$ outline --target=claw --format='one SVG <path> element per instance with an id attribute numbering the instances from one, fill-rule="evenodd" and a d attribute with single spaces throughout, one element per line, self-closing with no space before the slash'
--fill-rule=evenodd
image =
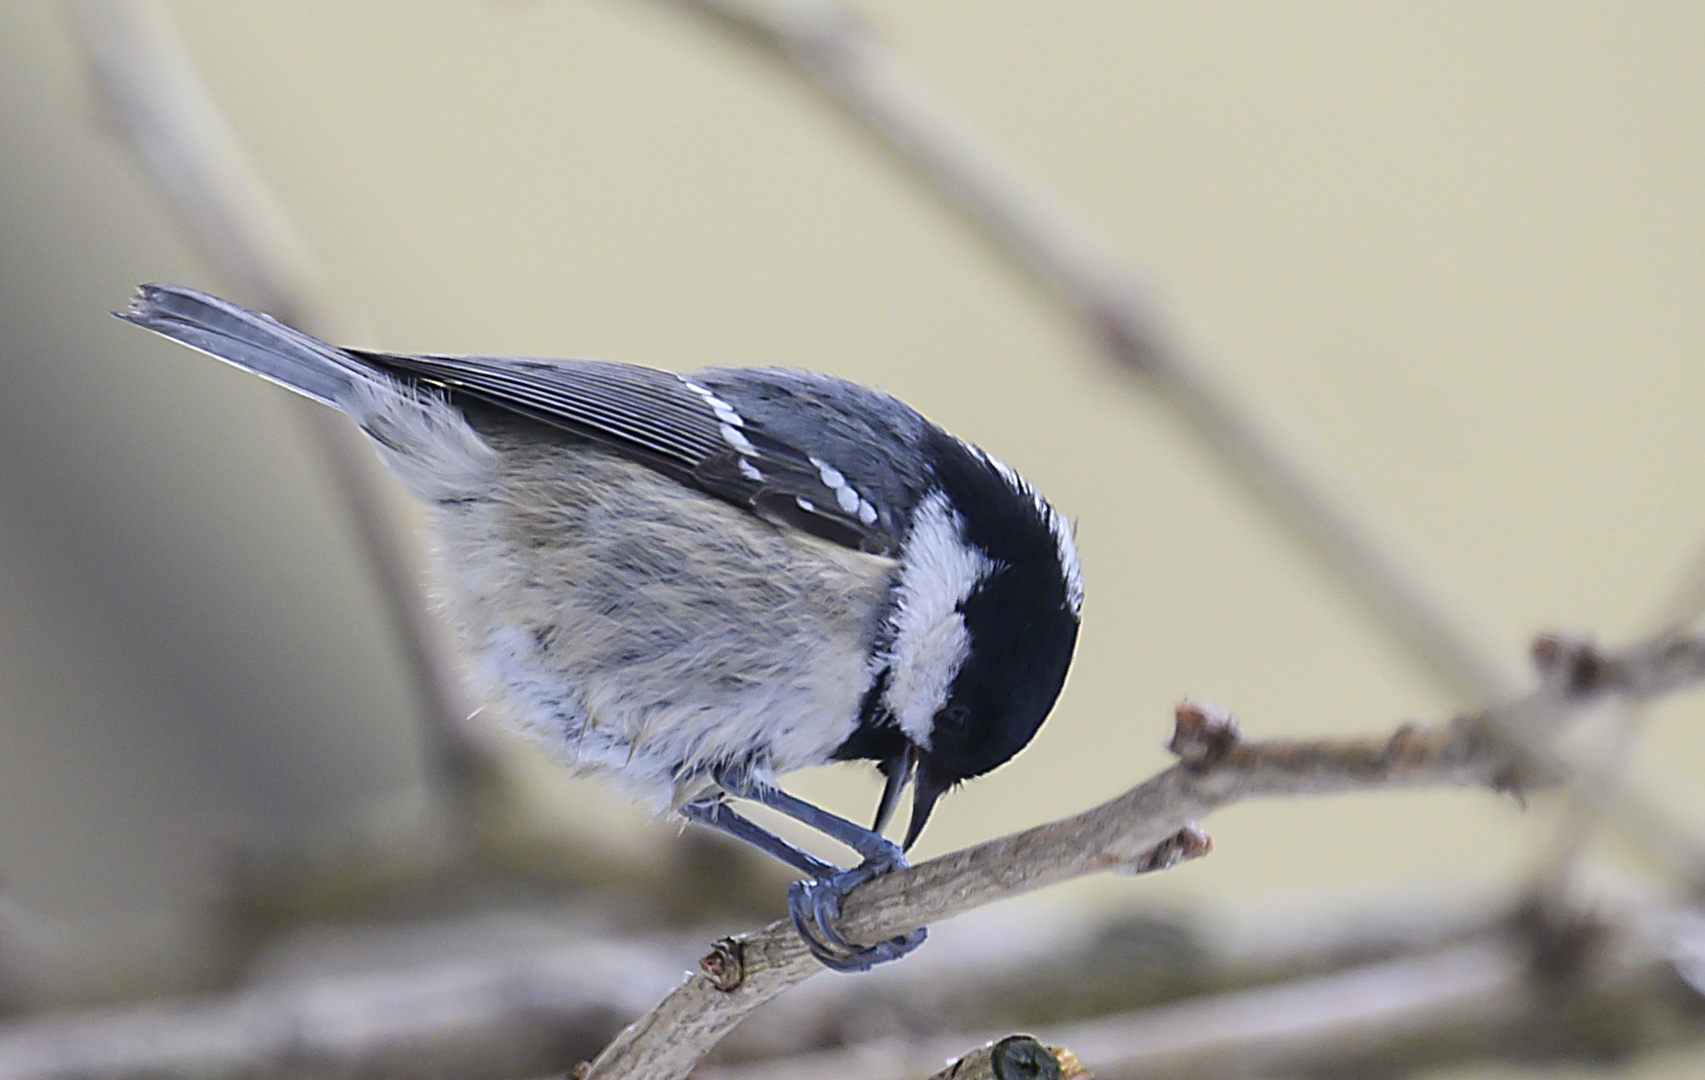
<path id="1" fill-rule="evenodd" d="M 807 874 L 808 879 L 794 883 L 788 894 L 791 920 L 813 955 L 828 968 L 845 972 L 859 972 L 910 953 L 927 938 L 927 927 L 866 948 L 846 941 L 833 926 L 841 916 L 841 903 L 848 892 L 872 878 L 908 865 L 900 846 L 873 831 L 864 828 L 733 770 L 722 770 L 715 779 L 730 796 L 757 801 L 857 851 L 864 860 L 851 870 L 839 870 L 741 816 L 720 795 L 694 800 L 679 808 L 685 818 L 748 842 Z M 907 755 L 899 757 L 890 773 L 891 794 L 885 795 L 884 804 L 895 802 L 905 778 L 915 768 Z M 912 842 L 935 797 L 932 793 L 920 807 L 915 805 L 906 843 Z"/>
<path id="2" fill-rule="evenodd" d="M 791 920 L 813 956 L 832 970 L 849 973 L 868 971 L 877 964 L 897 959 L 918 948 L 927 937 L 927 928 L 920 928 L 909 933 L 868 947 L 852 945 L 833 927 L 840 917 L 842 900 L 852 889 L 877 876 L 905 866 L 905 860 L 896 851 L 890 855 L 867 860 L 856 867 L 822 878 L 795 882 L 789 889 L 789 909 Z"/>

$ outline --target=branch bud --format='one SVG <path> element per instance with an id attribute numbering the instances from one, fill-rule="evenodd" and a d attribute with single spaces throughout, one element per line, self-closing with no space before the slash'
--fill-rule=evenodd
<path id="1" fill-rule="evenodd" d="M 1198 772 L 1207 772 L 1222 759 L 1242 737 L 1236 722 L 1229 712 L 1208 703 L 1187 699 L 1175 709 L 1175 729 L 1167 748 L 1187 767 Z"/>

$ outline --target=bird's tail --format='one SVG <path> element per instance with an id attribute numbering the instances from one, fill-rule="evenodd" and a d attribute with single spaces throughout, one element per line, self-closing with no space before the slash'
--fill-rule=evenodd
<path id="1" fill-rule="evenodd" d="M 151 330 L 334 408 L 347 409 L 356 385 L 373 382 L 376 372 L 355 356 L 260 314 L 204 293 L 174 285 L 148 284 L 140 286 L 127 312 L 114 312 L 117 317 Z"/>

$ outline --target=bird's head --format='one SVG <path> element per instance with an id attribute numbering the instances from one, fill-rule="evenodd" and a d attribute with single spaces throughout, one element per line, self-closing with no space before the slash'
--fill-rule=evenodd
<path id="1" fill-rule="evenodd" d="M 903 544 L 879 706 L 887 729 L 886 753 L 875 754 L 888 778 L 877 828 L 886 823 L 908 778 L 914 785 L 913 805 L 904 846 L 913 845 L 941 794 L 1008 761 L 1032 739 L 1058 697 L 1074 651 L 1083 589 L 1070 530 L 1063 518 L 1013 471 L 962 441 L 942 434 L 931 449 L 935 484 L 920 503 Z"/>

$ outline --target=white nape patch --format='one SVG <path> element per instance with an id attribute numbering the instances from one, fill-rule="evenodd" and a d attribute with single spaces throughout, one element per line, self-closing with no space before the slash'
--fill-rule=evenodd
<path id="1" fill-rule="evenodd" d="M 1047 524 L 1054 538 L 1060 564 L 1065 580 L 1069 605 L 1074 616 L 1081 615 L 1083 588 L 1081 572 L 1069 523 L 1020 475 L 999 460 L 975 447 L 965 444 L 997 470 L 1014 489 L 1027 496 Z"/>
<path id="2" fill-rule="evenodd" d="M 946 704 L 948 692 L 970 649 L 970 637 L 957 608 L 997 566 L 985 553 L 965 541 L 962 521 L 941 492 L 932 493 L 920 504 L 904 547 L 891 622 L 893 638 L 884 658 L 891 672 L 884 702 L 904 733 L 921 748 L 930 747 L 935 714 Z"/>
<path id="3" fill-rule="evenodd" d="M 763 473 L 748 460 L 742 456 L 738 464 L 738 468 L 742 475 L 756 482 L 761 482 L 765 479 Z"/>

